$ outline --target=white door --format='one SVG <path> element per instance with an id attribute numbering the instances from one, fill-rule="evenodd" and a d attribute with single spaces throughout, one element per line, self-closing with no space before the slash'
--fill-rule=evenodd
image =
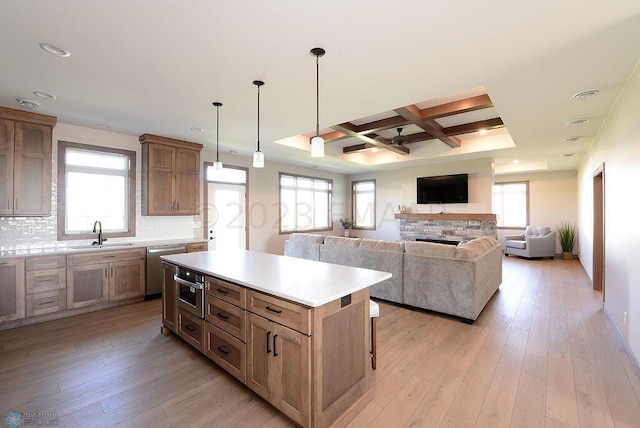
<path id="1" fill-rule="evenodd" d="M 237 184 L 210 183 L 207 185 L 208 191 L 208 203 L 207 207 L 208 211 L 209 250 L 217 250 L 246 249 L 246 185 Z"/>

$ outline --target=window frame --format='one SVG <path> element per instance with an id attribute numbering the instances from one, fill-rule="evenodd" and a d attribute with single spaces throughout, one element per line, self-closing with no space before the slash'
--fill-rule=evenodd
<path id="1" fill-rule="evenodd" d="M 367 179 L 363 180 L 357 180 L 351 182 L 351 190 L 352 196 L 351 200 L 352 204 L 352 209 L 351 209 L 353 224 L 353 229 L 362 230 L 376 230 L 377 224 L 376 214 L 377 200 L 377 186 L 376 179 Z M 357 197 L 356 186 L 362 183 L 372 183 L 374 188 L 373 191 L 373 223 L 372 227 L 363 227 L 357 225 L 357 215 L 356 211 L 357 205 Z"/>
<path id="2" fill-rule="evenodd" d="M 494 187 L 498 186 L 514 184 L 524 184 L 526 187 L 526 219 L 525 226 L 499 226 L 496 224 L 498 230 L 506 229 L 515 230 L 526 230 L 526 225 L 530 225 L 530 186 L 528 180 L 522 180 L 520 181 L 512 181 L 498 182 L 494 183 Z M 498 214 L 496 211 L 496 216 Z M 496 222 L 497 224 L 497 217 Z M 492 196 L 493 199 L 493 193 Z"/>
<path id="3" fill-rule="evenodd" d="M 128 194 L 128 230 L 123 232 L 104 232 L 102 236 L 106 238 L 127 237 L 132 237 L 136 236 L 136 164 L 137 160 L 135 151 L 114 148 L 59 140 L 57 151 L 58 172 L 57 179 L 57 191 L 58 189 L 57 206 L 58 210 L 57 217 L 57 240 L 71 240 L 92 239 L 96 237 L 96 233 L 78 233 L 68 234 L 65 229 L 66 223 L 66 175 L 67 171 L 65 158 L 67 148 L 85 150 L 95 152 L 111 153 L 124 155 L 129 157 L 129 168 L 128 175 L 129 185 L 127 190 Z"/>
<path id="4" fill-rule="evenodd" d="M 333 231 L 332 207 L 333 189 L 333 180 L 326 178 L 309 176 L 283 172 L 279 172 L 278 179 L 278 226 L 280 235 L 285 235 L 293 233 L 319 232 L 328 231 Z M 329 189 L 327 193 L 327 205 L 328 209 L 327 216 L 327 228 L 295 229 L 283 231 L 282 226 L 282 208 L 283 204 L 282 199 L 282 178 L 283 176 L 306 179 L 323 181 L 328 183 Z"/>

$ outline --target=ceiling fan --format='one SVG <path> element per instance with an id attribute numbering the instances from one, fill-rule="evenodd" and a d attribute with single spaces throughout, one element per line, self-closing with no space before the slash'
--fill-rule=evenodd
<path id="1" fill-rule="evenodd" d="M 403 128 L 400 127 L 396 129 L 398 133 L 398 135 L 393 137 L 391 140 L 391 144 L 401 146 L 405 143 L 406 143 L 408 139 L 407 136 L 400 135 L 403 129 Z"/>

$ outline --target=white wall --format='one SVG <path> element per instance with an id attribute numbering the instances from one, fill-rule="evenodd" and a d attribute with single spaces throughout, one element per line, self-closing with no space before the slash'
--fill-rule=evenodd
<path id="1" fill-rule="evenodd" d="M 550 227 L 553 231 L 560 223 L 568 222 L 577 227 L 577 171 L 555 171 L 553 172 L 542 172 L 523 174 L 513 174 L 496 176 L 495 181 L 500 183 L 504 182 L 529 181 L 529 187 L 530 225 Z M 501 241 L 504 235 L 521 233 L 523 230 L 505 229 L 498 229 L 498 236 Z M 556 253 L 561 253 L 561 248 L 558 241 L 556 247 Z M 577 255 L 578 247 L 574 251 Z"/>
<path id="2" fill-rule="evenodd" d="M 347 181 L 345 175 L 269 161 L 269 154 L 265 152 L 265 167 L 261 169 L 252 168 L 252 158 L 220 153 L 220 159 L 225 165 L 248 167 L 248 194 L 247 207 L 249 218 L 248 222 L 249 250 L 278 254 L 284 254 L 284 242 L 290 234 L 279 234 L 279 182 L 279 173 L 284 172 L 333 180 L 332 207 L 332 217 L 334 221 L 334 230 L 325 234 L 337 234 L 340 229 L 339 219 L 344 216 L 344 201 L 348 198 L 347 191 Z M 216 158 L 214 150 L 203 150 L 200 160 L 213 162 Z M 199 228 L 202 224 L 201 220 L 198 216 L 197 223 Z M 204 193 L 204 184 L 201 189 Z"/>
<path id="3" fill-rule="evenodd" d="M 637 188 L 640 181 L 640 121 L 637 116 L 640 111 L 640 72 L 637 68 L 600 131 L 585 155 L 578 171 L 578 206 L 579 244 L 582 263 L 588 275 L 593 278 L 592 254 L 593 236 L 593 174 L 600 165 L 605 164 L 605 268 L 605 307 L 612 315 L 615 322 L 630 346 L 636 358 L 640 360 L 640 289 L 638 282 L 640 275 L 640 265 L 638 261 L 640 250 L 640 230 L 638 226 L 637 216 L 640 211 L 640 193 Z M 624 324 L 624 312 L 628 312 L 628 322 Z"/>
<path id="4" fill-rule="evenodd" d="M 397 170 L 353 175 L 349 177 L 349 184 L 353 180 L 376 179 L 376 231 L 356 230 L 353 235 L 366 238 L 390 240 L 400 240 L 398 224 L 394 217 L 398 210 L 398 204 L 407 207 L 408 212 L 421 213 L 441 212 L 460 213 L 492 213 L 491 201 L 492 197 L 493 171 L 491 159 L 479 160 L 403 168 Z M 421 205 L 416 204 L 416 177 L 469 173 L 469 204 L 449 204 L 439 205 L 435 204 Z M 346 216 L 351 217 L 350 194 L 347 199 Z"/>

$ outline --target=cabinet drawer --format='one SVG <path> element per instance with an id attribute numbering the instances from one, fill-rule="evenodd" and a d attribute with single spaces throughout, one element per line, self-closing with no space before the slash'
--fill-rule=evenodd
<path id="1" fill-rule="evenodd" d="M 243 287 L 217 278 L 210 277 L 206 277 L 206 285 L 205 290 L 206 294 L 216 297 L 224 301 L 238 306 L 242 308 L 246 308 L 246 294 L 247 290 Z"/>
<path id="2" fill-rule="evenodd" d="M 130 260 L 145 258 L 146 254 L 146 248 L 139 248 L 137 249 L 122 251 L 90 251 L 90 252 L 74 254 L 67 256 L 67 265 L 79 265 L 108 262 Z"/>
<path id="3" fill-rule="evenodd" d="M 196 252 L 207 251 L 208 245 L 207 243 L 189 243 L 191 244 L 187 244 L 187 253 L 194 252 Z"/>
<path id="4" fill-rule="evenodd" d="M 65 267 L 66 263 L 66 257 L 63 255 L 59 256 L 52 256 L 42 257 L 26 258 L 26 271 L 45 270 L 58 268 Z"/>
<path id="5" fill-rule="evenodd" d="M 66 310 L 66 290 L 58 290 L 26 295 L 26 311 L 28 317 L 45 314 Z"/>
<path id="6" fill-rule="evenodd" d="M 246 311 L 243 309 L 223 301 L 210 295 L 205 295 L 205 320 L 241 340 L 246 342 Z"/>
<path id="7" fill-rule="evenodd" d="M 306 307 L 255 291 L 248 290 L 247 310 L 297 331 L 309 335 L 311 330 L 311 309 Z"/>
<path id="8" fill-rule="evenodd" d="M 245 383 L 246 377 L 246 344 L 215 326 L 205 322 L 206 340 L 205 355 L 225 370 L 243 383 Z"/>
<path id="9" fill-rule="evenodd" d="M 202 353 L 204 353 L 204 348 L 203 344 L 204 336 L 204 320 L 201 319 L 179 308 L 178 315 L 179 320 L 178 335 L 192 346 L 197 349 Z"/>
<path id="10" fill-rule="evenodd" d="M 30 294 L 51 291 L 66 288 L 66 270 L 62 267 L 57 269 L 52 269 L 33 271 L 26 271 L 26 293 Z"/>

